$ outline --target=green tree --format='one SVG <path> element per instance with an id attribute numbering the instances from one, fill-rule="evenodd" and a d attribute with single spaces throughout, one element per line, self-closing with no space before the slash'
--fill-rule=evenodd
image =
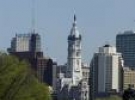
<path id="1" fill-rule="evenodd" d="M 38 81 L 31 73 L 31 68 L 30 70 L 29 64 L 24 61 L 20 61 L 15 57 L 12 56 L 5 53 L 0 53 L 0 100 L 51 100 L 51 95 L 50 97 L 49 91 L 47 85 L 43 84 L 39 82 Z"/>

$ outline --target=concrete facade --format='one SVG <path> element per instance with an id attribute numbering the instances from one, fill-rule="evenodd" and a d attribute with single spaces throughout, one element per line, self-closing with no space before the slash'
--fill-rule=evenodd
<path id="1" fill-rule="evenodd" d="M 122 75 L 121 70 L 123 65 L 122 62 L 123 61 L 122 58 L 121 54 L 116 52 L 116 48 L 109 45 L 105 45 L 104 47 L 99 47 L 99 52 L 94 54 L 93 58 L 91 62 L 91 66 L 90 71 L 91 71 L 90 78 L 90 83 L 91 87 L 90 92 L 91 90 L 90 96 L 96 97 L 101 96 L 103 96 L 107 94 L 114 93 L 119 93 L 122 89 L 121 87 L 122 83 L 120 82 L 121 78 L 121 73 Z"/>
<path id="2" fill-rule="evenodd" d="M 83 68 L 82 69 L 81 48 L 81 39 L 82 39 L 81 35 L 80 35 L 76 25 L 77 24 L 76 20 L 76 16 L 74 14 L 74 20 L 73 25 L 71 29 L 71 31 L 68 37 L 68 51 L 67 64 L 63 66 L 59 66 L 56 75 L 57 79 L 55 83 L 57 83 L 57 84 L 53 86 L 56 86 L 56 88 L 54 87 L 55 90 L 54 91 L 57 96 L 57 100 L 89 100 L 89 87 L 87 79 L 88 79 L 88 75 L 84 76 L 81 75 L 84 73 L 86 73 L 86 69 L 83 64 Z"/>
<path id="3" fill-rule="evenodd" d="M 129 67 L 124 67 L 123 70 L 123 88 L 124 90 L 129 88 L 130 87 L 133 89 L 135 89 L 135 70 Z"/>

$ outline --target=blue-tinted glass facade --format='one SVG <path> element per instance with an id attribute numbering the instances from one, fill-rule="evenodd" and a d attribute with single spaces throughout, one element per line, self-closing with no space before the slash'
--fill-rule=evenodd
<path id="1" fill-rule="evenodd" d="M 125 66 L 134 67 L 135 69 L 135 33 L 131 31 L 127 31 L 129 32 L 125 32 L 122 34 L 118 34 L 116 37 L 116 42 L 117 52 L 121 52 L 123 57 Z"/>

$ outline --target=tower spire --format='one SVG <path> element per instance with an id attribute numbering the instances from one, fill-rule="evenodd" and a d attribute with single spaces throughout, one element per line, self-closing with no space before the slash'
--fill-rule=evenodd
<path id="1" fill-rule="evenodd" d="M 72 78 L 72 81 L 74 85 L 77 84 L 78 84 L 78 83 L 82 78 L 81 62 L 81 35 L 80 35 L 76 25 L 76 15 L 74 14 L 73 18 L 74 22 L 73 20 L 73 25 L 71 29 L 70 33 L 68 37 L 68 54 L 67 69 L 66 76 Z"/>
<path id="2" fill-rule="evenodd" d="M 76 20 L 76 15 L 74 13 L 74 23 Z"/>
<path id="3" fill-rule="evenodd" d="M 74 18 L 73 27 L 77 26 L 76 25 L 76 21 L 77 19 L 75 14 L 74 13 Z"/>

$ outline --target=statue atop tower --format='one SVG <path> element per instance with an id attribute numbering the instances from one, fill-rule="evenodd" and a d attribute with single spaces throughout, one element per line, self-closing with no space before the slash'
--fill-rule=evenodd
<path id="1" fill-rule="evenodd" d="M 77 24 L 77 19 L 75 14 L 74 16 L 74 20 L 73 25 L 71 29 L 70 34 L 68 37 L 68 40 L 79 39 L 81 40 L 81 36 L 79 32 L 76 24 Z"/>

